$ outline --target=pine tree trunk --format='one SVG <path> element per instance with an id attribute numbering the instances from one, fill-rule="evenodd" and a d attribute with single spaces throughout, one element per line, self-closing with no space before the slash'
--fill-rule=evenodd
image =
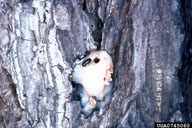
<path id="1" fill-rule="evenodd" d="M 187 24 L 183 21 L 187 16 L 188 13 L 182 13 L 182 8 L 188 4 L 190 5 L 189 10 L 191 9 L 191 3 L 178 0 L 73 0 L 0 0 L 0 109 L 0 127 L 11 128 L 28 128 L 32 127 L 39 128 L 74 128 L 79 127 L 92 128 L 96 127 L 105 128 L 110 128 L 114 127 L 123 128 L 154 128 L 154 122 L 183 121 L 189 121 L 190 115 L 186 115 L 181 105 L 189 101 L 188 97 L 182 95 L 183 90 L 177 74 L 180 68 L 181 77 L 184 65 L 181 69 L 182 61 L 182 50 L 187 31 L 183 26 Z M 113 79 L 115 83 L 115 91 L 109 108 L 105 115 L 99 117 L 96 111 L 88 120 L 82 116 L 80 102 L 78 101 L 71 101 L 72 85 L 68 77 L 72 71 L 71 66 L 76 56 L 83 54 L 92 49 L 105 49 L 112 55 L 115 68 Z M 182 85 L 186 84 L 183 81 Z"/>

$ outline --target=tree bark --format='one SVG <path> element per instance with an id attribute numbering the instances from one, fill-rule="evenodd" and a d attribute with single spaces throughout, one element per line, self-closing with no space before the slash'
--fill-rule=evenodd
<path id="1" fill-rule="evenodd" d="M 192 54 L 190 50 L 192 46 L 187 47 L 191 41 L 191 36 L 187 35 L 191 30 L 191 20 L 186 20 L 190 13 L 191 5 L 190 0 L 183 2 L 179 0 L 149 0 L 145 1 L 133 0 L 0 0 L 0 106 L 0 127 L 11 128 L 26 128 L 30 127 L 41 128 L 74 128 L 79 127 L 92 128 L 96 127 L 105 128 L 117 127 L 118 128 L 154 128 L 154 122 L 185 121 L 191 121 L 191 114 L 185 112 L 186 109 L 191 112 L 191 95 L 191 72 L 190 61 Z M 87 51 L 93 49 L 106 49 L 112 56 L 115 68 L 113 79 L 115 83 L 115 91 L 108 110 L 105 115 L 99 117 L 96 111 L 90 118 L 85 119 L 81 113 L 80 101 L 71 101 L 71 96 L 73 87 L 68 77 L 72 70 L 71 66 L 77 56 L 82 55 Z M 187 69 L 184 60 L 189 62 Z M 188 49 L 188 56 L 183 52 Z M 185 95 L 186 88 L 190 89 Z M 186 84 L 186 78 L 190 79 Z M 183 78 L 185 73 L 188 77 Z M 184 9 L 188 4 L 188 8 Z"/>

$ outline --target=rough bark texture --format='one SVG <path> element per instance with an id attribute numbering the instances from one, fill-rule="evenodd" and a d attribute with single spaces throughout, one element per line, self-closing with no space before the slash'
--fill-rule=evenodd
<path id="1" fill-rule="evenodd" d="M 154 128 L 154 122 L 181 121 L 192 121 L 192 100 L 192 66 L 192 40 L 191 36 L 192 30 L 192 4 L 190 0 L 88 0 L 0 0 L 0 109 L 0 127 L 11 128 L 27 128 L 31 127 L 42 128 L 81 127 L 90 128 L 94 127 L 109 128 L 113 127 L 124 128 Z M 113 77 L 116 89 L 113 96 L 109 109 L 105 115 L 99 117 L 97 111 L 87 120 L 82 116 L 80 103 L 75 101 L 71 101 L 72 85 L 68 78 L 71 71 L 71 65 L 77 55 L 81 55 L 92 49 L 105 49 L 112 55 L 115 68 L 115 72 Z"/>

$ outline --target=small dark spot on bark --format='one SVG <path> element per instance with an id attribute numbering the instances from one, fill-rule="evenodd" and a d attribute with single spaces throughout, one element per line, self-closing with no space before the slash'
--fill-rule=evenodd
<path id="1" fill-rule="evenodd" d="M 86 0 L 84 0 L 83 5 L 83 10 L 86 10 L 87 9 L 86 4 Z"/>
<path id="2" fill-rule="evenodd" d="M 10 87 L 14 96 L 17 96 L 16 89 L 16 85 L 12 83 L 8 85 L 10 86 Z"/>
<path id="3" fill-rule="evenodd" d="M 44 12 L 43 18 L 44 16 L 44 21 L 42 22 L 46 23 L 46 16 Z"/>
<path id="4" fill-rule="evenodd" d="M 57 66 L 61 73 L 65 70 L 64 69 L 62 65 L 58 64 Z"/>
<path id="5" fill-rule="evenodd" d="M 21 0 L 19 1 L 24 3 L 29 1 L 31 0 Z"/>

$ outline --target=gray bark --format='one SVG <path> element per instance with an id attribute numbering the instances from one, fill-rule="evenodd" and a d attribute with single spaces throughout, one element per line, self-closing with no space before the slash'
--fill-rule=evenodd
<path id="1" fill-rule="evenodd" d="M 182 66 L 182 59 L 183 45 L 189 43 L 185 41 L 187 30 L 183 27 L 188 23 L 182 22 L 189 14 L 184 12 L 185 16 L 182 15 L 182 8 L 186 5 L 191 3 L 178 0 L 104 0 L 0 0 L 0 108 L 0 127 L 11 128 L 26 128 L 30 127 L 43 128 L 69 128 L 83 127 L 90 128 L 94 127 L 109 128 L 113 127 L 124 128 L 150 128 L 154 127 L 154 122 L 181 121 L 189 121 L 191 115 L 183 111 L 190 106 L 191 100 L 185 95 L 181 85 L 185 85 L 185 80 L 181 78 L 182 84 L 178 78 L 178 69 L 181 77 L 185 66 Z M 81 113 L 80 101 L 71 101 L 72 85 L 68 77 L 72 71 L 71 66 L 76 56 L 83 54 L 92 49 L 105 49 L 112 55 L 115 68 L 113 79 L 116 87 L 109 109 L 105 115 L 99 117 L 96 111 L 90 118 L 85 119 Z M 184 108 L 180 105 L 185 103 L 189 103 Z M 186 93 L 191 95 L 191 90 Z M 191 71 L 187 73 L 191 77 Z"/>

